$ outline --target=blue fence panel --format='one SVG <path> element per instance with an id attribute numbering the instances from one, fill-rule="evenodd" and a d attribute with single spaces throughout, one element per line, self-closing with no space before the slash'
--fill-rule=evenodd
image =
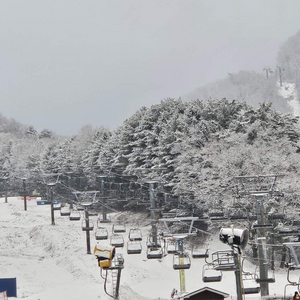
<path id="1" fill-rule="evenodd" d="M 0 278 L 0 292 L 7 291 L 7 296 L 10 297 L 17 297 L 17 287 L 16 278 Z"/>

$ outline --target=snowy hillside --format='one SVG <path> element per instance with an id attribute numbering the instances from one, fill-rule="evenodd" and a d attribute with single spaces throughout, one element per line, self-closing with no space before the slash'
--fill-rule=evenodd
<path id="1" fill-rule="evenodd" d="M 51 226 L 50 207 L 37 205 L 35 200 L 28 201 L 28 211 L 23 211 L 23 201 L 17 198 L 9 198 L 7 204 L 2 197 L 0 203 L 0 253 L 1 269 L 0 273 L 2 278 L 17 277 L 18 299 L 35 300 L 55 300 L 110 299 L 104 292 L 103 285 L 104 280 L 100 276 L 95 256 L 86 254 L 85 232 L 81 231 L 81 221 L 71 222 L 68 217 L 61 217 L 59 212 L 55 212 L 56 226 Z M 170 299 L 170 295 L 173 288 L 180 290 L 179 283 L 179 272 L 172 269 L 172 255 L 167 256 L 161 260 L 147 260 L 145 250 L 145 240 L 150 228 L 149 226 L 141 227 L 143 235 L 143 252 L 139 255 L 127 255 L 126 248 L 116 251 L 123 253 L 125 260 L 125 266 L 122 272 L 120 295 L 120 299 L 125 300 Z M 202 268 L 205 261 L 193 259 L 191 268 L 185 271 L 186 275 L 186 286 L 188 292 L 207 286 L 214 288 L 235 297 L 235 280 L 233 272 L 223 272 L 222 283 L 203 283 L 202 278 Z M 286 283 L 286 274 L 283 270 L 282 273 L 276 274 L 276 284 L 270 284 L 270 294 L 282 294 Z M 220 243 L 216 237 L 209 246 L 211 251 L 229 248 L 225 245 Z M 253 266 L 247 262 L 245 267 L 249 271 L 254 270 Z M 96 242 L 92 233 L 92 250 Z M 123 234 L 126 246 L 128 232 Z M 259 296 L 247 296 L 246 299 L 255 299 Z M 112 225 L 107 225 L 110 233 Z M 95 224 L 97 217 L 92 217 Z"/>
<path id="2" fill-rule="evenodd" d="M 294 117 L 295 116 L 300 116 L 300 103 L 298 97 L 296 85 L 297 84 L 284 82 L 282 86 L 283 87 L 279 87 L 278 94 L 288 101 L 287 102 L 290 106 L 292 109 Z"/>

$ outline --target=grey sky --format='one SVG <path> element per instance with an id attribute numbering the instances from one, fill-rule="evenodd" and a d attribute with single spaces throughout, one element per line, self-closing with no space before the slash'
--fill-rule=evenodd
<path id="1" fill-rule="evenodd" d="M 300 8 L 300 0 L 107 0 L 0 0 L 0 112 L 7 117 L 11 117 L 22 123 L 35 126 L 39 130 L 46 128 L 53 130 L 58 134 L 70 135 L 75 133 L 84 125 L 103 126 L 114 129 L 141 107 L 158 103 L 164 98 L 184 95 L 205 84 L 224 77 L 230 72 L 249 69 L 261 72 L 264 66 L 274 67 L 276 63 L 276 54 L 280 44 L 300 30 L 299 12 Z"/>

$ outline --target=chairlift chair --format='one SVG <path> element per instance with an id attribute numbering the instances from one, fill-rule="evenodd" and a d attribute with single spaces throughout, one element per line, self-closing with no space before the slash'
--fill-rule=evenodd
<path id="1" fill-rule="evenodd" d="M 156 247 L 162 247 L 162 241 L 160 237 L 158 235 L 157 238 L 156 245 L 154 240 L 153 238 L 151 232 L 148 236 L 146 243 L 148 249 L 149 248 L 153 246 Z"/>
<path id="2" fill-rule="evenodd" d="M 178 241 L 175 239 L 167 239 L 167 243 L 166 246 L 167 252 L 168 254 L 172 254 L 177 253 L 178 249 Z"/>
<path id="3" fill-rule="evenodd" d="M 127 254 L 140 254 L 142 251 L 142 246 L 140 241 L 138 240 L 129 240 L 127 243 Z"/>
<path id="4" fill-rule="evenodd" d="M 247 294 L 256 294 L 260 292 L 260 286 L 258 285 L 254 285 L 255 282 L 257 284 L 255 280 L 256 274 L 254 273 L 249 272 L 245 272 L 243 268 L 244 268 L 244 259 L 243 257 L 242 264 L 242 274 L 243 288 L 242 293 L 246 295 Z"/>
<path id="5" fill-rule="evenodd" d="M 95 239 L 98 240 L 104 240 L 108 239 L 108 230 L 104 227 L 98 227 L 95 232 Z"/>
<path id="6" fill-rule="evenodd" d="M 77 203 L 76 208 L 78 211 L 84 211 L 84 207 L 82 205 L 78 204 Z"/>
<path id="7" fill-rule="evenodd" d="M 102 224 L 100 223 L 110 223 L 111 221 L 110 216 L 106 215 L 106 219 L 104 221 L 103 217 L 104 216 L 100 214 L 97 220 L 97 227 L 102 227 Z"/>
<path id="8" fill-rule="evenodd" d="M 248 219 L 248 214 L 244 209 L 240 208 L 236 208 L 232 209 L 233 208 L 229 209 L 228 214 L 228 218 L 231 220 L 244 220 Z"/>
<path id="9" fill-rule="evenodd" d="M 94 229 L 94 225 L 92 220 L 88 219 L 83 219 L 82 222 L 82 231 L 92 231 Z M 86 221 L 88 220 L 89 225 L 87 227 L 86 225 Z"/>
<path id="10" fill-rule="evenodd" d="M 90 211 L 88 212 L 89 216 L 98 216 L 98 212 L 92 211 Z"/>
<path id="11" fill-rule="evenodd" d="M 70 211 L 69 220 L 72 221 L 79 221 L 81 217 L 80 212 L 78 210 L 74 210 L 74 209 Z"/>
<path id="12" fill-rule="evenodd" d="M 60 202 L 58 203 L 53 204 L 53 210 L 61 210 L 62 206 Z"/>
<path id="13" fill-rule="evenodd" d="M 111 245 L 116 247 L 117 248 L 125 247 L 124 246 L 124 239 L 122 235 L 116 234 L 112 234 L 110 239 L 110 243 Z"/>
<path id="14" fill-rule="evenodd" d="M 300 278 L 299 274 L 300 266 L 296 267 L 295 266 L 294 264 L 290 264 L 292 265 L 288 265 L 287 278 L 288 283 L 285 285 L 284 292 L 284 299 L 286 299 L 286 290 L 288 286 L 292 286 L 297 288 L 298 292 L 300 292 Z M 296 270 L 298 272 L 296 276 L 295 276 L 293 280 L 292 280 L 290 275 L 291 271 L 293 271 Z M 297 278 L 298 278 L 296 282 L 295 279 Z"/>
<path id="15" fill-rule="evenodd" d="M 273 224 L 253 224 L 252 227 L 252 229 L 272 229 L 274 228 Z"/>
<path id="16" fill-rule="evenodd" d="M 285 285 L 284 294 L 284 298 L 286 295 L 286 290 L 288 286 L 293 286 L 297 287 L 297 288 L 300 293 L 300 278 L 299 274 L 300 266 L 300 242 L 287 242 L 289 243 L 285 243 L 282 245 L 289 249 L 292 258 L 292 262 L 291 263 L 286 266 L 288 266 L 287 279 L 288 283 Z M 297 273 L 296 277 L 292 280 L 290 276 L 290 272 L 295 270 Z M 295 278 L 298 278 L 296 282 Z"/>
<path id="17" fill-rule="evenodd" d="M 60 211 L 60 215 L 63 216 L 70 216 L 70 208 L 68 207 L 62 207 Z"/>
<path id="18" fill-rule="evenodd" d="M 112 228 L 112 232 L 115 233 L 122 233 L 126 232 L 126 226 L 121 224 L 113 224 Z"/>
<path id="19" fill-rule="evenodd" d="M 226 271 L 232 271 L 236 269 L 235 263 L 234 260 L 234 255 L 233 250 L 221 250 L 212 253 L 212 263 L 214 267 L 215 270 Z"/>
<path id="20" fill-rule="evenodd" d="M 191 265 L 191 261 L 189 256 L 188 253 L 184 252 L 180 253 L 175 253 L 173 256 L 173 268 L 174 270 L 189 269 Z"/>
<path id="21" fill-rule="evenodd" d="M 130 241 L 142 241 L 142 233 L 140 229 L 130 229 L 128 237 Z"/>
<path id="22" fill-rule="evenodd" d="M 209 263 L 208 263 L 204 265 L 202 271 L 202 278 L 203 282 L 220 282 L 222 279 L 222 272 L 219 270 L 215 270 L 213 264 Z"/>
<path id="23" fill-rule="evenodd" d="M 211 211 L 209 214 L 208 212 L 209 217 L 225 217 L 224 211 L 222 210 L 215 210 Z"/>
<path id="24" fill-rule="evenodd" d="M 283 220 L 285 219 L 285 215 L 283 214 L 269 214 L 268 217 L 269 220 Z"/>
<path id="25" fill-rule="evenodd" d="M 192 251 L 192 258 L 197 259 L 208 258 L 209 256 L 209 254 L 208 249 L 202 248 L 198 249 L 193 248 Z"/>
<path id="26" fill-rule="evenodd" d="M 243 291 L 243 294 L 255 294 L 260 293 L 260 287 L 258 286 L 254 287 L 244 287 L 242 291 Z"/>
<path id="27" fill-rule="evenodd" d="M 255 281 L 258 283 L 275 283 L 275 271 L 273 270 L 268 270 L 268 278 L 263 279 L 259 278 L 259 272 L 258 268 L 256 268 L 255 273 Z M 270 275 L 272 276 L 269 276 Z"/>
<path id="28" fill-rule="evenodd" d="M 161 259 L 163 256 L 163 250 L 161 246 L 157 246 L 151 245 L 153 246 L 147 247 L 147 258 L 150 259 Z"/>

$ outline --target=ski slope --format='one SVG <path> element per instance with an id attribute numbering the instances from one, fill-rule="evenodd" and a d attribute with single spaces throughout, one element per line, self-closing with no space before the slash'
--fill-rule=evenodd
<path id="1" fill-rule="evenodd" d="M 298 97 L 297 88 L 295 83 L 290 83 L 284 82 L 281 88 L 278 83 L 278 87 L 279 85 L 278 94 L 281 96 L 285 99 L 286 99 L 288 104 L 289 104 L 292 109 L 293 115 L 296 116 L 300 116 L 300 102 Z"/>
<path id="2" fill-rule="evenodd" d="M 98 265 L 94 255 L 86 255 L 86 233 L 81 230 L 81 221 L 71 222 L 68 217 L 61 217 L 59 211 L 55 211 L 55 226 L 51 225 L 50 206 L 37 205 L 35 200 L 28 201 L 27 211 L 24 211 L 23 201 L 16 197 L 7 199 L 9 203 L 5 203 L 4 198 L 0 198 L 0 259 L 1 265 L 0 278 L 17 277 L 18 299 L 35 300 L 64 300 L 68 299 L 77 300 L 87 299 L 91 300 L 102 299 L 113 299 L 105 294 L 103 287 L 104 280 L 100 277 Z M 127 212 L 127 221 L 132 220 L 135 224 L 127 223 L 127 229 L 136 227 L 138 221 L 143 234 L 143 249 L 142 254 L 134 255 L 128 255 L 125 247 L 116 251 L 124 255 L 125 262 L 121 277 L 120 300 L 126 300 L 169 299 L 173 288 L 180 290 L 179 271 L 172 269 L 172 255 L 167 256 L 160 260 L 147 260 L 145 241 L 150 229 L 150 222 L 141 215 L 135 215 Z M 203 283 L 202 278 L 202 267 L 205 262 L 201 259 L 192 259 L 191 268 L 185 271 L 187 293 L 208 286 L 229 294 L 235 299 L 235 278 L 233 272 L 223 272 L 223 280 L 218 283 Z M 276 284 L 270 284 L 270 295 L 283 294 L 286 277 L 286 272 L 276 273 Z M 217 237 L 209 244 L 210 252 L 222 249 L 230 249 L 227 245 L 222 244 Z M 94 233 L 91 231 L 91 249 L 96 244 Z M 244 267 L 253 272 L 254 268 L 250 263 L 246 263 Z M 258 295 L 254 296 L 248 295 L 245 299 L 259 299 Z M 128 239 L 128 230 L 124 234 L 125 246 Z M 97 216 L 91 218 L 96 226 Z M 108 224 L 108 230 L 111 234 L 112 225 Z M 290 295 L 294 292 L 293 288 L 288 290 Z"/>

